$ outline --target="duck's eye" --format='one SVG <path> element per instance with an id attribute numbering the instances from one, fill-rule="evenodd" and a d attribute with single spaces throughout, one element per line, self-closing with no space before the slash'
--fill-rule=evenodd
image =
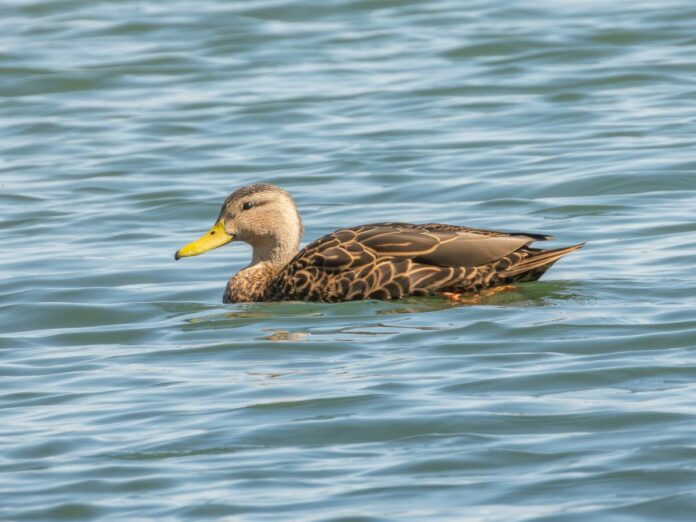
<path id="1" fill-rule="evenodd" d="M 252 202 L 245 202 L 243 205 L 243 210 L 247 210 L 251 209 L 254 205 Z"/>

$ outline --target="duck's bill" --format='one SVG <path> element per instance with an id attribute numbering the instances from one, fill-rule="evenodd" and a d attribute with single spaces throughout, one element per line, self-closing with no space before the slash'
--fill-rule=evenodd
<path id="1" fill-rule="evenodd" d="M 226 232 L 221 221 L 214 225 L 211 229 L 198 239 L 190 243 L 179 250 L 175 254 L 175 259 L 177 260 L 183 257 L 189 257 L 199 255 L 224 245 L 233 240 L 233 237 Z"/>

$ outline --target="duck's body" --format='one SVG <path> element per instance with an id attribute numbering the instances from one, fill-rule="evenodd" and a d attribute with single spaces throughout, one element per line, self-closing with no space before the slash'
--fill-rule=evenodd
<path id="1" fill-rule="evenodd" d="M 230 279 L 223 297 L 224 302 L 242 302 L 300 300 L 333 302 L 366 299 L 397 299 L 408 296 L 422 296 L 448 292 L 458 294 L 519 282 L 537 280 L 562 256 L 579 248 L 582 244 L 554 250 L 545 250 L 529 247 L 534 241 L 552 239 L 544 234 L 509 233 L 441 224 L 425 224 L 383 223 L 340 229 L 313 242 L 298 252 L 302 228 L 294 203 L 286 192 L 271 185 L 251 185 L 238 190 L 226 200 L 217 223 L 207 235 L 177 252 L 177 258 L 202 253 L 234 239 L 246 241 L 254 247 L 253 262 Z"/>

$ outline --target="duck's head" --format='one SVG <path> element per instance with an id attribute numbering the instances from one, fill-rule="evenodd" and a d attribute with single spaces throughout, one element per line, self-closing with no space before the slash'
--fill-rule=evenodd
<path id="1" fill-rule="evenodd" d="M 174 259 L 199 255 L 233 241 L 242 241 L 252 246 L 254 250 L 252 264 L 265 261 L 275 264 L 286 264 L 298 249 L 302 234 L 301 220 L 295 204 L 289 193 L 279 187 L 268 184 L 252 184 L 240 188 L 229 195 L 223 204 L 216 222 L 211 229 L 198 239 L 177 251 Z"/>

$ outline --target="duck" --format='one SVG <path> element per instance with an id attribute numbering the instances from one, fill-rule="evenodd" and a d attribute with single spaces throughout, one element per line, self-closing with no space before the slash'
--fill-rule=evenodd
<path id="1" fill-rule="evenodd" d="M 452 298 L 488 289 L 537 280 L 556 262 L 564 256 L 582 247 L 584 243 L 561 248 L 543 249 L 530 246 L 533 242 L 551 240 L 552 236 L 537 233 L 509 232 L 438 223 L 414 224 L 395 222 L 368 224 L 338 229 L 300 248 L 303 231 L 302 219 L 293 198 L 286 190 L 271 184 L 261 183 L 240 187 L 225 199 L 216 221 L 210 230 L 175 253 L 175 260 L 199 255 L 232 242 L 244 242 L 252 247 L 251 263 L 228 280 L 223 296 L 223 303 L 241 303 L 275 301 L 306 301 L 335 302 L 371 299 L 392 300 L 413 296 L 441 295 Z"/>

